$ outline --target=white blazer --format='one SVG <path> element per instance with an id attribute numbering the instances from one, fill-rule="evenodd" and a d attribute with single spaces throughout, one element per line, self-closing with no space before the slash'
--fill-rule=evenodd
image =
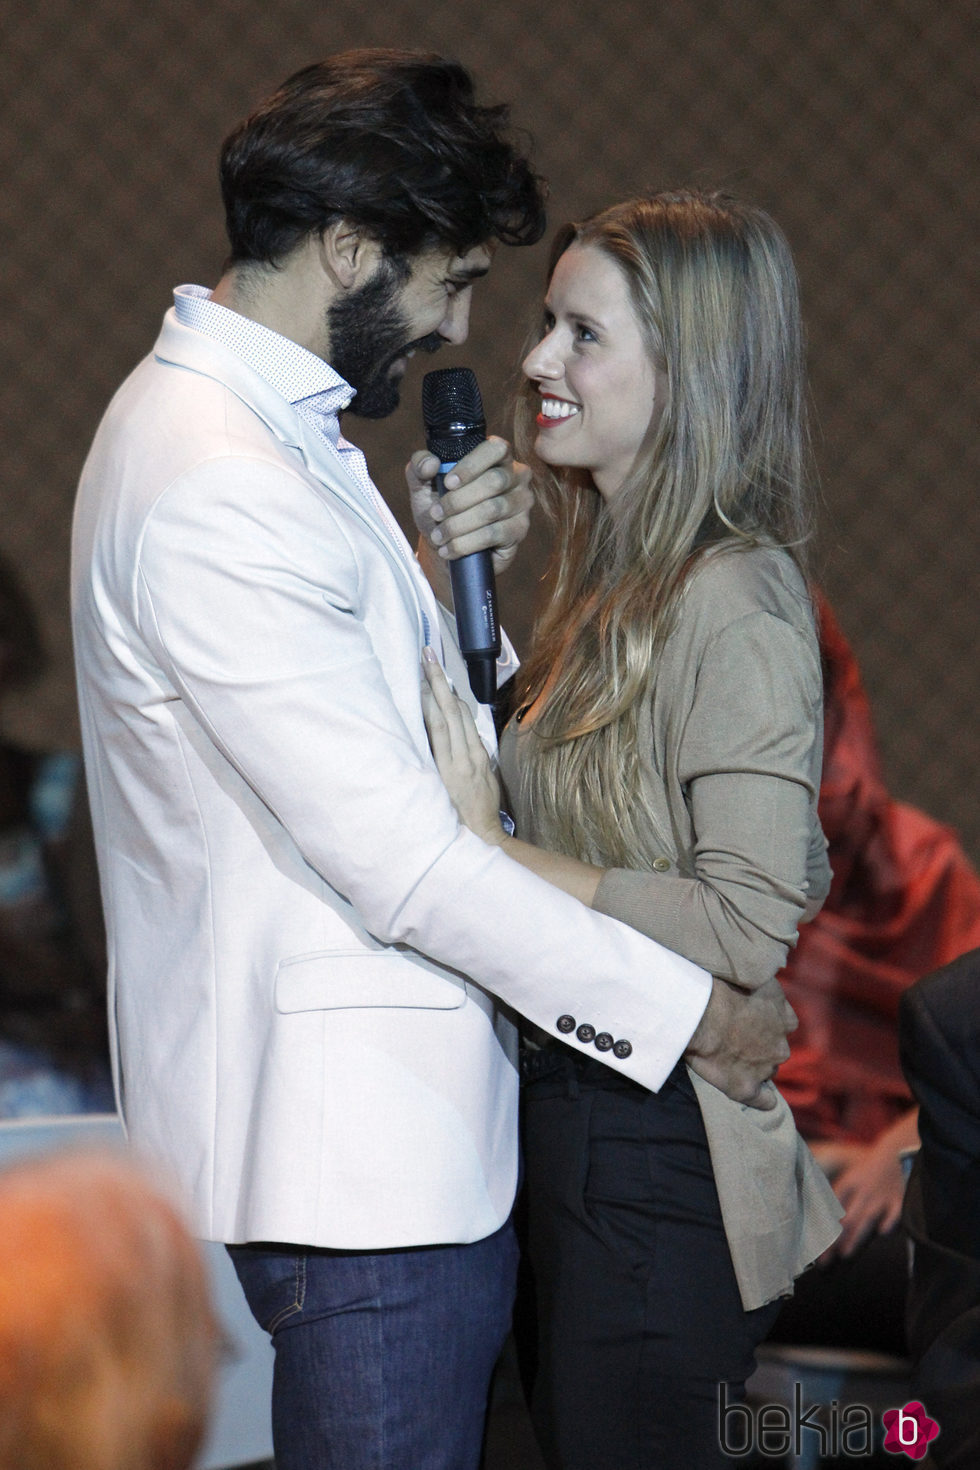
<path id="1" fill-rule="evenodd" d="M 228 1241 L 273 1240 L 355 1249 L 476 1240 L 501 1226 L 513 1203 L 517 1166 L 515 1031 L 495 997 L 552 1033 L 563 1016 L 632 1043 L 628 1059 L 603 1058 L 649 1087 L 659 1086 L 686 1045 L 706 1004 L 711 979 L 688 961 L 559 892 L 462 828 L 430 758 L 420 705 L 421 607 L 403 552 L 325 444 L 273 390 L 227 348 L 177 322 L 170 312 L 153 354 L 135 370 L 111 403 L 82 474 L 73 530 L 73 613 L 84 742 L 110 948 L 110 1010 L 119 1100 L 132 1141 L 170 1166 L 202 1237 Z"/>

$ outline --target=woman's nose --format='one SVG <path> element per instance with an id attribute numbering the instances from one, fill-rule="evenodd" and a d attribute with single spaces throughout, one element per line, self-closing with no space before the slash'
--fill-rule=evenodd
<path id="1" fill-rule="evenodd" d="M 528 378 L 555 380 L 562 375 L 563 370 L 553 332 L 548 332 L 534 347 L 524 360 L 522 370 Z"/>

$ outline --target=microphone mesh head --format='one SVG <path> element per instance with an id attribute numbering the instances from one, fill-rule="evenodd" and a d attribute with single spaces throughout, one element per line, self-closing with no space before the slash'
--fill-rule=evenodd
<path id="1" fill-rule="evenodd" d="M 422 387 L 422 412 L 427 435 L 436 434 L 439 438 L 479 430 L 478 444 L 485 435 L 485 420 L 481 394 L 475 375 L 471 369 L 457 367 L 430 371 L 424 375 Z"/>

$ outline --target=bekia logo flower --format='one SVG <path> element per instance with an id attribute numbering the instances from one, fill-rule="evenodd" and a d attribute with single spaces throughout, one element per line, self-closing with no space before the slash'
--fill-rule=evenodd
<path id="1" fill-rule="evenodd" d="M 939 1424 L 927 1415 L 921 1402 L 912 1400 L 901 1409 L 890 1409 L 883 1414 L 883 1422 L 887 1432 L 882 1449 L 892 1454 L 904 1454 L 911 1459 L 920 1460 L 926 1455 L 928 1445 L 939 1433 Z"/>

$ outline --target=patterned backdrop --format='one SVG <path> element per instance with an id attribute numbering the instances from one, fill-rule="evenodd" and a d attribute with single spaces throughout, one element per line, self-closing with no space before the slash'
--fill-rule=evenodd
<path id="1" fill-rule="evenodd" d="M 3 0 L 0 12 L 0 322 L 0 421 L 4 445 L 0 547 L 17 562 L 43 614 L 53 664 L 40 687 L 6 710 L 6 723 L 18 737 L 43 746 L 75 739 L 65 592 L 71 498 L 79 467 L 103 405 L 123 375 L 149 347 L 176 281 L 215 282 L 223 255 L 214 158 L 232 123 L 292 69 L 351 44 L 413 45 L 452 53 L 474 68 L 488 97 L 509 97 L 551 186 L 555 222 L 639 190 L 691 182 L 724 185 L 769 208 L 788 230 L 802 274 L 823 499 L 816 568 L 863 663 L 893 790 L 959 827 L 974 858 L 980 858 L 980 810 L 975 785 L 979 675 L 974 649 L 978 598 L 976 268 L 977 215 L 976 10 L 973 0 L 613 0 L 594 6 L 559 0 L 538 8 L 506 0 L 469 8 L 448 0 L 321 4 L 306 0 L 33 0 L 29 6 Z M 467 360 L 477 367 L 495 426 L 503 427 L 508 390 L 541 285 L 543 249 L 504 252 L 477 300 Z M 359 434 L 381 484 L 398 504 L 403 460 L 419 442 L 418 367 L 407 381 L 404 412 Z M 544 550 L 538 533 L 501 591 L 509 627 L 526 637 Z"/>

